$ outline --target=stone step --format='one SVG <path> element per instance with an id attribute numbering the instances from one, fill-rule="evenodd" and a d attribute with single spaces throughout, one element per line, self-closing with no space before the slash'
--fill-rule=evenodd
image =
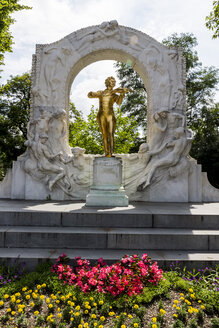
<path id="1" fill-rule="evenodd" d="M 61 248 L 72 249 L 76 248 L 87 249 L 123 249 L 127 250 L 131 249 L 148 250 L 152 249 L 175 250 L 219 251 L 219 230 L 203 230 L 181 229 L 142 228 L 132 228 L 74 227 L 51 227 L 17 226 L 12 227 L 6 226 L 0 226 L 0 247 L 11 248 L 55 248 Z"/>
<path id="2" fill-rule="evenodd" d="M 36 249 L 32 248 L 0 248 L 0 263 L 6 263 L 9 265 L 13 265 L 16 258 L 20 262 L 25 262 L 27 270 L 34 270 L 38 264 L 50 260 L 53 264 L 57 258 L 64 253 L 72 260 L 77 256 L 79 256 L 84 259 L 88 259 L 92 263 L 101 257 L 108 263 L 114 263 L 126 254 L 132 255 L 135 254 L 141 255 L 147 252 L 147 254 L 163 268 L 169 269 L 172 262 L 179 261 L 179 265 L 183 268 L 185 266 L 189 269 L 201 269 L 207 267 L 205 266 L 211 267 L 219 263 L 219 252 L 203 252 L 185 251 L 163 250 L 142 250 L 130 249 L 126 252 L 125 250 L 114 250 L 100 249 L 96 250 L 84 249 L 69 249 L 61 248 L 63 249 L 49 248 L 51 249 L 40 248 Z"/>
<path id="3" fill-rule="evenodd" d="M 138 210 L 127 212 L 126 210 L 122 211 L 94 211 L 87 212 L 85 209 L 83 212 L 77 211 L 72 212 L 34 211 L 0 211 L 0 226 L 40 226 L 63 227 L 88 227 L 125 228 L 129 227 L 140 228 L 172 228 L 174 229 L 178 228 L 193 229 L 208 229 L 215 230 L 219 229 L 219 214 L 208 214 L 198 215 L 189 213 L 185 214 L 180 214 L 166 213 L 165 208 L 163 211 L 159 211 L 159 214 L 153 214 Z"/>

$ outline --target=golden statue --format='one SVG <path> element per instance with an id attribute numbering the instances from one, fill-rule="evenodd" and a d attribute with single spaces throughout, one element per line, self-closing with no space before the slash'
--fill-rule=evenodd
<path id="1" fill-rule="evenodd" d="M 133 92 L 133 90 L 125 88 L 120 88 L 112 89 L 115 87 L 116 81 L 114 77 L 108 77 L 105 81 L 106 89 L 102 91 L 93 92 L 89 92 L 88 95 L 89 98 L 99 98 L 99 110 L 97 115 L 97 119 L 103 139 L 105 155 L 107 157 L 111 157 L 114 152 L 114 136 L 116 125 L 116 120 L 113 109 L 113 104 L 116 102 L 119 106 L 121 104 L 126 92 Z"/>

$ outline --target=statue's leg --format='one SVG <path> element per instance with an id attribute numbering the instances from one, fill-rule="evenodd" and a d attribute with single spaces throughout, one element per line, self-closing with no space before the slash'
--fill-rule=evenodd
<path id="1" fill-rule="evenodd" d="M 107 122 L 106 118 L 102 115 L 100 118 L 101 127 L 102 129 L 101 128 L 102 132 L 102 135 L 104 147 L 105 156 L 108 156 L 109 152 L 108 145 L 108 140 L 107 136 L 108 138 L 107 127 Z"/>
<path id="2" fill-rule="evenodd" d="M 108 121 L 108 129 L 109 145 L 109 151 L 111 155 L 113 154 L 114 150 L 114 122 L 113 117 L 110 117 Z"/>

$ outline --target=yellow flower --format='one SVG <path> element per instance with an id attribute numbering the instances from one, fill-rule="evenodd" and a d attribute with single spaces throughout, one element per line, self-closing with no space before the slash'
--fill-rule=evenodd
<path id="1" fill-rule="evenodd" d="M 3 306 L 4 305 L 4 301 L 1 300 L 0 302 L 0 306 Z"/>
<path id="2" fill-rule="evenodd" d="M 193 307 L 193 311 L 196 313 L 200 312 L 199 311 L 198 309 L 194 308 Z"/>
<path id="3" fill-rule="evenodd" d="M 96 307 L 97 305 L 97 303 L 93 303 L 93 306 Z"/>
<path id="4" fill-rule="evenodd" d="M 198 303 L 201 303 L 203 301 L 199 300 L 198 299 Z"/>
<path id="5" fill-rule="evenodd" d="M 173 304 L 173 308 L 176 308 L 176 304 Z"/>
<path id="6" fill-rule="evenodd" d="M 46 287 L 46 284 L 44 283 L 40 286 L 44 288 Z"/>
<path id="7" fill-rule="evenodd" d="M 103 300 L 100 300 L 99 303 L 99 305 L 103 305 L 104 301 L 103 303 Z"/>
<path id="8" fill-rule="evenodd" d="M 192 288 L 190 288 L 189 291 L 191 293 L 193 293 L 194 292 Z"/>
<path id="9" fill-rule="evenodd" d="M 203 305 L 201 305 L 201 309 L 203 309 L 204 311 L 205 307 L 204 305 Z"/>
<path id="10" fill-rule="evenodd" d="M 5 299 L 9 298 L 9 296 L 10 295 L 6 294 L 4 296 Z"/>
<path id="11" fill-rule="evenodd" d="M 152 328 L 157 328 L 157 325 L 156 324 L 152 324 Z"/>
<path id="12" fill-rule="evenodd" d="M 190 294 L 190 297 L 194 299 L 196 298 L 194 294 Z"/>
<path id="13" fill-rule="evenodd" d="M 81 313 L 77 312 L 73 314 L 76 316 L 79 316 L 80 314 Z"/>
<path id="14" fill-rule="evenodd" d="M 30 295 L 26 295 L 26 299 L 29 300 L 30 299 Z"/>
<path id="15" fill-rule="evenodd" d="M 160 314 L 163 315 L 167 312 L 166 311 L 162 309 L 160 309 Z"/>
<path id="16" fill-rule="evenodd" d="M 7 312 L 11 312 L 11 308 L 9 308 L 8 307 Z"/>
<path id="17" fill-rule="evenodd" d="M 62 318 L 62 314 L 60 313 L 58 313 L 57 317 L 60 318 Z"/>
<path id="18" fill-rule="evenodd" d="M 35 303 L 33 302 L 31 302 L 30 305 L 32 307 L 34 307 Z"/>
<path id="19" fill-rule="evenodd" d="M 40 289 L 41 287 L 41 285 L 37 285 L 37 289 Z"/>
<path id="20" fill-rule="evenodd" d="M 121 328 L 126 328 L 126 325 L 121 325 Z"/>
<path id="21" fill-rule="evenodd" d="M 97 322 L 94 322 L 93 325 L 95 328 L 97 326 Z"/>
<path id="22" fill-rule="evenodd" d="M 157 318 L 155 317 L 153 317 L 152 320 L 152 322 L 155 322 L 153 323 L 157 322 Z"/>
<path id="23" fill-rule="evenodd" d="M 88 323 L 86 321 L 84 324 L 84 327 L 87 327 L 85 328 L 89 327 Z"/>
<path id="24" fill-rule="evenodd" d="M 25 292 L 27 289 L 27 287 L 23 287 L 22 290 L 23 291 Z"/>
<path id="25" fill-rule="evenodd" d="M 47 298 L 46 301 L 47 304 L 51 303 L 50 302 L 50 298 Z"/>
<path id="26" fill-rule="evenodd" d="M 80 324 L 79 323 L 78 328 L 83 328 L 83 326 L 84 325 Z"/>
<path id="27" fill-rule="evenodd" d="M 139 307 L 136 303 L 134 306 L 134 309 L 138 309 Z"/>
<path id="28" fill-rule="evenodd" d="M 174 300 L 174 304 L 178 304 L 180 302 L 178 300 Z"/>
<path id="29" fill-rule="evenodd" d="M 178 315 L 174 313 L 173 316 L 173 317 L 177 318 L 178 316 Z"/>
<path id="30" fill-rule="evenodd" d="M 103 316 L 101 316 L 100 319 L 101 321 L 105 321 L 105 317 Z"/>
<path id="31" fill-rule="evenodd" d="M 74 321 L 74 318 L 72 317 L 71 316 L 70 321 Z"/>
<path id="32" fill-rule="evenodd" d="M 18 311 L 19 313 L 23 313 L 23 309 L 21 308 L 19 308 Z"/>
<path id="33" fill-rule="evenodd" d="M 84 313 L 87 314 L 90 312 L 87 310 L 85 310 Z"/>
<path id="34" fill-rule="evenodd" d="M 17 297 L 21 296 L 22 295 L 18 292 L 14 295 Z"/>
<path id="35" fill-rule="evenodd" d="M 50 303 L 48 306 L 51 310 L 53 308 L 53 304 Z"/>
<path id="36" fill-rule="evenodd" d="M 56 303 L 59 304 L 61 302 L 58 300 L 56 300 Z"/>
<path id="37" fill-rule="evenodd" d="M 138 328 L 139 327 L 138 323 L 134 323 L 134 328 Z"/>
<path id="38" fill-rule="evenodd" d="M 39 311 L 35 311 L 34 314 L 36 317 L 39 313 Z"/>
<path id="39" fill-rule="evenodd" d="M 176 307 L 176 310 L 180 310 L 180 307 Z"/>
<path id="40" fill-rule="evenodd" d="M 180 298 L 183 302 L 184 298 L 184 297 L 180 297 Z"/>
<path id="41" fill-rule="evenodd" d="M 11 297 L 11 301 L 13 304 L 16 300 L 16 298 L 15 297 Z"/>
<path id="42" fill-rule="evenodd" d="M 38 297 L 36 293 L 32 293 L 32 297 L 35 299 Z"/>
<path id="43" fill-rule="evenodd" d="M 179 295 L 183 297 L 185 295 L 183 293 L 179 293 L 181 294 Z"/>
<path id="44" fill-rule="evenodd" d="M 133 317 L 130 313 L 128 316 L 131 320 Z M 114 311 L 113 313 L 115 314 Z"/>
<path id="45" fill-rule="evenodd" d="M 16 302 L 18 304 L 22 301 L 19 299 L 17 299 Z"/>
<path id="46" fill-rule="evenodd" d="M 15 315 L 15 311 L 13 311 L 12 310 L 11 315 Z"/>
<path id="47" fill-rule="evenodd" d="M 75 307 L 75 310 L 78 311 L 80 310 L 80 306 L 79 305 Z"/>
<path id="48" fill-rule="evenodd" d="M 61 296 L 61 300 L 64 301 L 65 301 L 65 296 Z"/>
<path id="49" fill-rule="evenodd" d="M 193 312 L 193 308 L 189 308 L 188 311 L 191 315 Z"/>
<path id="50" fill-rule="evenodd" d="M 103 328 L 103 326 L 101 325 L 99 325 L 98 328 Z"/>
<path id="51" fill-rule="evenodd" d="M 95 299 L 92 297 L 90 297 L 90 300 L 93 301 Z"/>

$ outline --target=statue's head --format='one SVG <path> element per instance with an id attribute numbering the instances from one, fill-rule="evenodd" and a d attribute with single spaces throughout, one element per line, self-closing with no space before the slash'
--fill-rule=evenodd
<path id="1" fill-rule="evenodd" d="M 44 144 L 45 143 L 46 143 L 48 139 L 48 135 L 47 135 L 43 133 L 39 135 L 40 142 Z"/>
<path id="2" fill-rule="evenodd" d="M 146 143 L 142 143 L 139 148 L 138 154 L 139 153 L 144 153 L 148 151 L 149 151 L 149 145 Z"/>
<path id="3" fill-rule="evenodd" d="M 106 87 L 110 87 L 109 86 L 113 88 L 116 84 L 116 81 L 114 77 L 111 76 L 109 77 L 105 80 L 105 83 Z"/>
<path id="4" fill-rule="evenodd" d="M 175 137 L 180 138 L 184 133 L 185 132 L 183 127 L 179 127 L 175 129 L 174 133 Z"/>

